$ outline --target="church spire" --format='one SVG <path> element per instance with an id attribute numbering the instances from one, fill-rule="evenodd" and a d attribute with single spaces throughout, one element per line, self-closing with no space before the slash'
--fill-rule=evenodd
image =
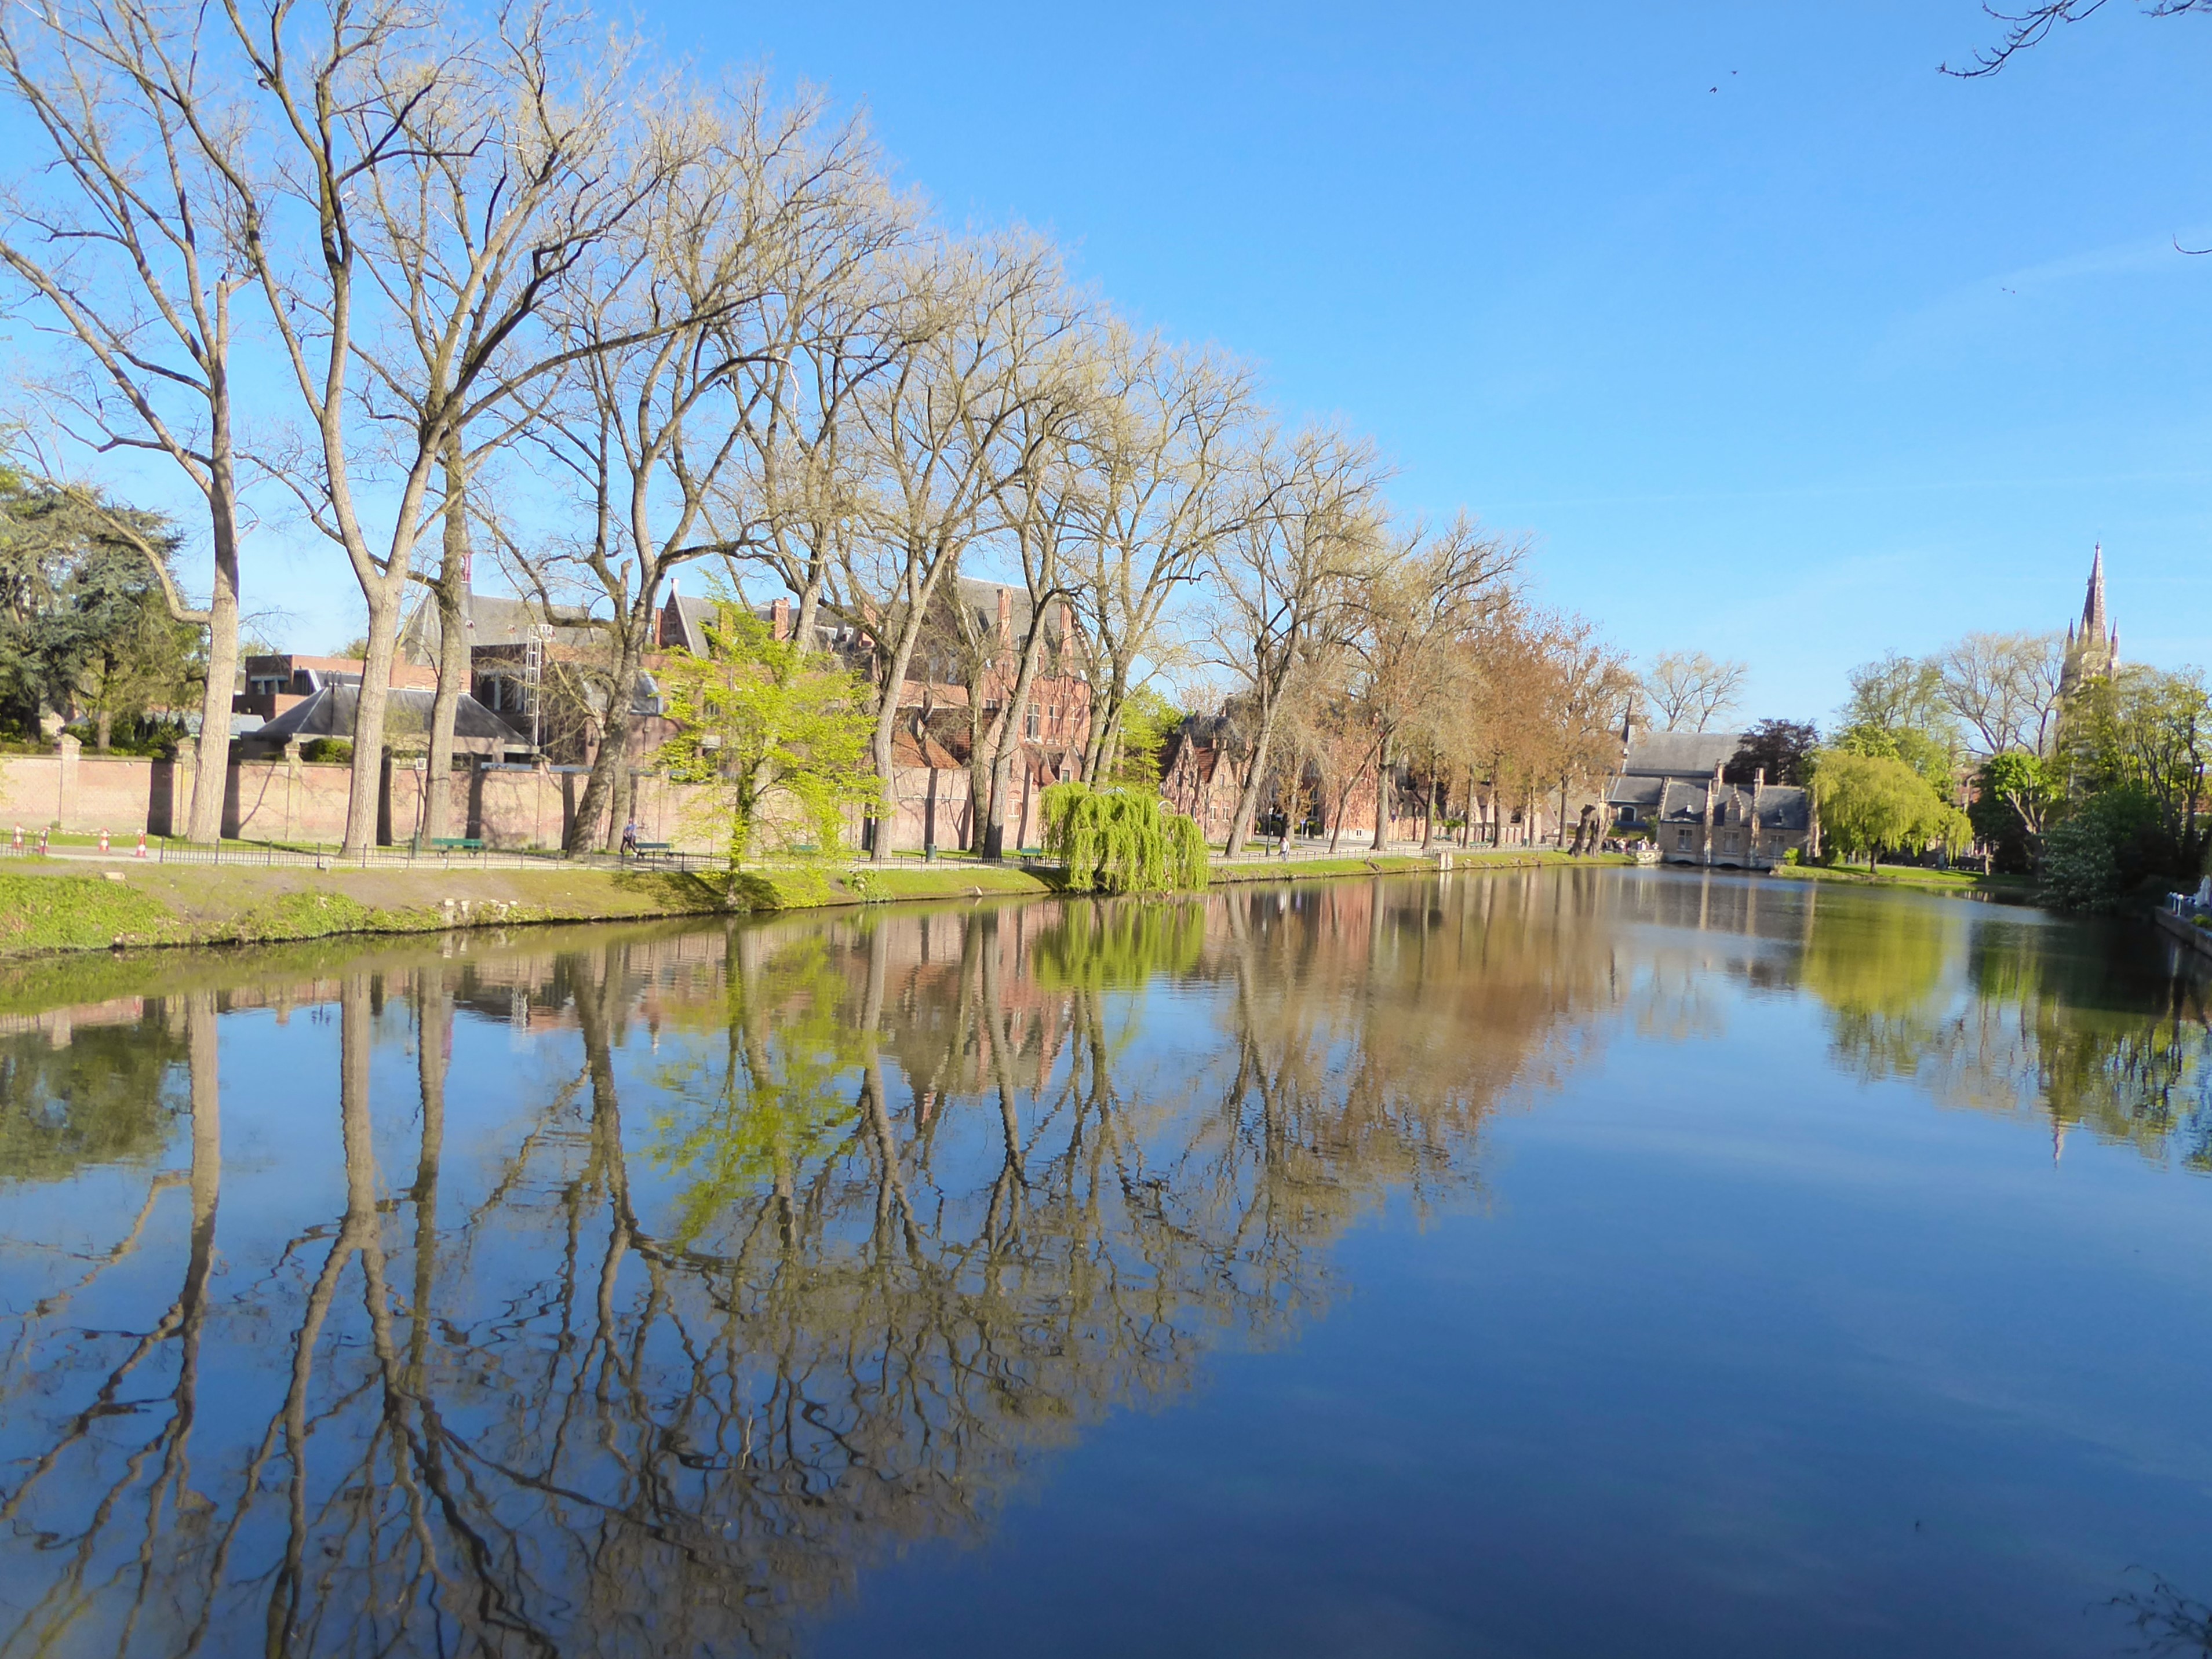
<path id="1" fill-rule="evenodd" d="M 2100 544 L 2095 546 L 2082 616 L 2082 632 L 2087 635 L 2102 641 L 2111 630 L 2107 617 Z"/>
<path id="2" fill-rule="evenodd" d="M 2118 629 L 2108 616 L 2101 546 L 2095 547 L 2080 622 L 2069 623 L 2059 688 L 2061 699 L 2070 699 L 2092 681 L 2111 678 L 2117 668 L 2118 658 Z"/>

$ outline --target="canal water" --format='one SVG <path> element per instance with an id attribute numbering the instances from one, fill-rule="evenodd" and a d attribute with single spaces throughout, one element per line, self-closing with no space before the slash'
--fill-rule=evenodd
<path id="1" fill-rule="evenodd" d="M 1610 869 L 1395 878 L 1123 903 L 1039 902 L 52 963 L 0 976 L 0 1658 L 32 1654 L 2023 1656 L 2212 1652 L 2212 1075 L 2205 986 L 2151 930 L 1936 896 Z"/>

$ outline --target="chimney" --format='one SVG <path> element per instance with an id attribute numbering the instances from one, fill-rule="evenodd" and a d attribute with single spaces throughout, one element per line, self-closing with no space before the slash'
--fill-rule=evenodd
<path id="1" fill-rule="evenodd" d="M 1011 591 L 1003 586 L 997 590 L 997 629 L 999 637 L 1002 642 L 1011 642 Z"/>
<path id="2" fill-rule="evenodd" d="M 1714 848 L 1714 830 L 1718 820 L 1721 792 L 1723 787 L 1723 763 L 1716 763 L 1709 784 L 1703 817 L 1704 837 L 1703 862 L 1711 865 Z"/>
<path id="3" fill-rule="evenodd" d="M 791 633 L 791 606 L 788 598 L 779 597 L 773 604 L 771 609 L 771 618 L 774 638 L 779 641 L 788 640 Z"/>

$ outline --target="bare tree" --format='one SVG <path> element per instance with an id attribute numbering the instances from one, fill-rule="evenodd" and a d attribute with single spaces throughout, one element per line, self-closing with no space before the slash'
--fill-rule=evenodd
<path id="1" fill-rule="evenodd" d="M 2015 13 L 1985 2 L 1984 10 L 2004 26 L 2002 36 L 1996 45 L 1978 50 L 1972 63 L 1963 68 L 1942 64 L 1943 72 L 1964 78 L 1978 78 L 1999 72 L 2014 54 L 2037 46 L 2058 26 L 2080 21 L 2103 9 L 2108 0 L 2039 0 Z M 2139 9 L 2149 16 L 2157 17 L 2212 11 L 2212 0 L 2137 0 Z"/>
<path id="2" fill-rule="evenodd" d="M 95 4 L 70 3 L 13 6 L 0 22 L 0 83 L 29 114 L 52 162 L 5 193 L 0 260 L 70 349 L 78 366 L 47 406 L 90 450 L 166 455 L 204 501 L 213 562 L 212 593 L 204 610 L 182 604 L 161 556 L 123 514 L 104 514 L 112 532 L 152 562 L 176 620 L 207 627 L 210 653 L 202 696 L 198 760 L 185 834 L 197 842 L 221 835 L 239 635 L 241 464 L 231 363 L 234 337 L 232 301 L 244 281 L 234 217 L 210 158 L 210 150 L 238 148 L 243 121 L 233 89 L 205 50 L 204 12 L 125 0 Z"/>
<path id="3" fill-rule="evenodd" d="M 1370 445 L 1334 430 L 1310 428 L 1287 440 L 1270 433 L 1257 439 L 1240 478 L 1241 499 L 1232 514 L 1235 528 L 1207 549 L 1215 608 L 1212 624 L 1213 659 L 1240 683 L 1251 717 L 1251 755 L 1225 849 L 1233 857 L 1249 834 L 1269 768 L 1285 697 L 1295 689 L 1317 649 L 1340 638 L 1350 622 L 1348 584 L 1372 564 L 1380 538 L 1382 471 Z"/>
<path id="4" fill-rule="evenodd" d="M 1439 533 L 1416 525 L 1393 541 L 1352 597 L 1356 622 L 1346 635 L 1357 666 L 1356 691 L 1370 736 L 1369 765 L 1376 784 L 1372 846 L 1379 851 L 1388 840 L 1400 742 L 1408 730 L 1449 719 L 1453 705 L 1463 705 L 1467 690 L 1460 675 L 1464 641 L 1501 615 L 1512 599 L 1511 579 L 1525 555 L 1525 545 L 1485 536 L 1463 515 Z"/>
<path id="5" fill-rule="evenodd" d="M 734 485 L 749 498 L 738 516 L 759 519 L 763 534 L 746 562 L 766 570 L 793 593 L 796 637 L 812 645 L 823 610 L 842 619 L 854 612 L 841 582 L 855 556 L 867 450 L 854 407 L 861 390 L 897 364 L 910 347 L 908 330 L 927 325 L 925 311 L 904 303 L 909 258 L 915 253 L 918 207 L 894 195 L 882 174 L 855 172 L 847 181 L 840 208 L 800 222 L 756 307 L 739 313 L 778 349 L 738 355 L 746 389 L 736 402 L 749 464 Z"/>
<path id="6" fill-rule="evenodd" d="M 968 683 L 971 845 L 990 859 L 1002 858 L 1014 757 L 1026 733 L 1030 707 L 1051 647 L 1055 672 L 1065 672 L 1079 652 L 1071 629 L 1055 626 L 1068 611 L 1068 549 L 1085 537 L 1085 508 L 1097 485 L 1097 427 L 1111 410 L 1085 392 L 1088 377 L 1078 367 L 1069 383 L 1072 398 L 1037 403 L 1023 410 L 1011 441 L 1029 459 L 995 492 L 997 514 L 1025 590 L 1018 639 L 1014 637 L 1012 605 L 1006 605 L 1004 633 L 997 616 L 987 619 L 965 599 L 955 602 L 959 650 Z"/>
<path id="7" fill-rule="evenodd" d="M 1703 651 L 1662 653 L 1647 668 L 1642 684 L 1661 730 L 1706 732 L 1716 720 L 1735 708 L 1748 676 L 1748 665 L 1741 661 L 1716 659 Z"/>
<path id="8" fill-rule="evenodd" d="M 2053 732 L 2063 659 L 2063 638 L 2061 635 L 1974 633 L 1967 635 L 1935 656 L 1943 703 L 1978 736 L 1985 756 L 2016 750 L 2039 755 L 2047 751 Z"/>
<path id="9" fill-rule="evenodd" d="M 562 283 L 637 213 L 680 155 L 683 131 L 652 90 L 636 86 L 632 52 L 541 0 L 504 11 L 485 38 L 450 37 L 401 0 L 307 10 L 290 0 L 225 0 L 235 34 L 268 112 L 266 149 L 219 161 L 246 229 L 242 242 L 314 434 L 307 456 L 283 473 L 315 528 L 343 550 L 362 592 L 368 619 L 345 849 L 364 849 L 374 838 L 387 699 L 401 605 L 421 535 L 442 515 L 436 497 L 452 439 L 525 417 L 516 401 L 576 354 L 534 326 Z"/>
<path id="10" fill-rule="evenodd" d="M 1108 376 L 1091 440 L 1099 480 L 1091 536 L 1078 547 L 1075 588 L 1085 641 L 1091 651 L 1091 721 L 1083 768 L 1086 778 L 1107 775 L 1115 758 L 1124 706 L 1145 665 L 1169 655 L 1168 625 L 1176 601 L 1203 577 L 1209 555 L 1236 522 L 1237 451 L 1257 410 L 1249 369 L 1215 354 L 1177 349 L 1117 322 L 1109 325 L 1105 348 Z"/>
<path id="11" fill-rule="evenodd" d="M 1555 616 L 1543 619 L 1538 635 L 1545 665 L 1546 691 L 1541 728 L 1550 775 L 1559 791 L 1559 812 L 1556 827 L 1558 845 L 1565 847 L 1572 790 L 1598 783 L 1619 761 L 1619 738 L 1614 720 L 1637 689 L 1637 678 L 1624 656 L 1601 636 L 1593 624 L 1582 617 Z M 1578 851 L 1592 829 L 1586 816 L 1577 831 Z"/>
<path id="12" fill-rule="evenodd" d="M 552 562 L 579 568 L 607 611 L 611 660 L 598 754 L 569 830 L 568 851 L 617 848 L 629 807 L 634 690 L 645 654 L 653 647 L 664 588 L 682 564 L 706 556 L 741 558 L 763 542 L 764 503 L 732 483 L 746 458 L 746 399 L 765 399 L 774 380 L 745 376 L 749 368 L 773 375 L 791 349 L 790 331 L 811 324 L 781 304 L 795 249 L 852 222 L 849 199 L 872 194 L 875 158 L 854 124 L 828 124 L 819 98 L 778 107 L 757 80 L 735 94 L 726 115 L 697 114 L 683 166 L 670 168 L 624 239 L 629 250 L 571 288 L 556 308 L 557 337 L 570 356 L 568 390 L 537 428 L 538 442 L 581 483 L 587 533 L 552 545 Z"/>
<path id="13" fill-rule="evenodd" d="M 1065 360 L 1079 313 L 1051 247 L 1033 238 L 1008 236 L 982 242 L 943 241 L 908 266 L 900 331 L 910 346 L 860 391 L 853 405 L 860 456 L 860 522 L 842 573 L 854 622 L 874 641 L 877 700 L 874 759 L 891 813 L 896 812 L 895 739 L 903 684 L 941 591 L 956 579 L 962 555 L 989 530 L 1007 486 L 1030 462 L 1050 423 L 1026 418 L 1041 404 L 1074 408 Z M 872 850 L 878 860 L 890 857 L 890 836 L 876 835 Z"/>

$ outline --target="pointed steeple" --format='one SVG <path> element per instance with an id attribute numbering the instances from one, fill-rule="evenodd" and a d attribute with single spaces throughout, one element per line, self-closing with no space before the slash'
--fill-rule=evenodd
<path id="1" fill-rule="evenodd" d="M 2082 616 L 2082 632 L 2087 636 L 2101 640 L 2111 631 L 2106 613 L 2105 584 L 2100 544 L 2095 546 Z"/>

